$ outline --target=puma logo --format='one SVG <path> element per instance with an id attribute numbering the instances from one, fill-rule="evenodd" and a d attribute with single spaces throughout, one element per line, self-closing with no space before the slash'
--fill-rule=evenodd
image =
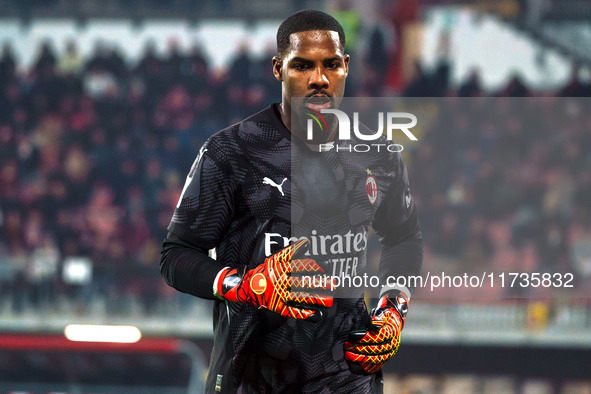
<path id="1" fill-rule="evenodd" d="M 287 179 L 288 178 L 284 178 L 280 185 L 276 183 L 271 179 L 267 177 L 266 176 L 263 180 L 263 184 L 265 184 L 269 185 L 278 189 L 282 196 L 284 196 L 284 193 L 282 188 L 283 184 Z"/>

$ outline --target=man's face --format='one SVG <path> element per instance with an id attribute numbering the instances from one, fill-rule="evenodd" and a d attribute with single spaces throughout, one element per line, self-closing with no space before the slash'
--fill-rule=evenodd
<path id="1" fill-rule="evenodd" d="M 305 106 L 317 111 L 328 108 L 337 108 L 344 94 L 346 78 L 348 74 L 349 55 L 345 55 L 339 41 L 338 32 L 321 30 L 293 33 L 290 36 L 290 46 L 286 53 L 280 58 L 276 57 L 273 60 L 273 69 L 275 77 L 282 82 L 282 102 L 285 112 L 290 113 L 296 109 L 291 107 L 292 97 L 306 97 Z"/>

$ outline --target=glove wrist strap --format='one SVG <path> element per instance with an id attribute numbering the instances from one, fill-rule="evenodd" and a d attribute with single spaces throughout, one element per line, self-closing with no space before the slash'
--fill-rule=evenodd
<path id="1" fill-rule="evenodd" d="M 212 290 L 214 296 L 220 299 L 224 299 L 223 298 L 219 291 L 219 283 L 221 282 L 221 278 L 227 273 L 228 267 L 225 267 L 218 272 L 213 282 Z"/>
<path id="2" fill-rule="evenodd" d="M 237 301 L 230 296 L 235 292 L 230 292 L 235 289 L 242 280 L 243 276 L 238 270 L 227 267 L 219 272 L 216 277 L 214 283 L 214 295 L 219 298 L 226 299 L 233 301 Z"/>
<path id="3" fill-rule="evenodd" d="M 400 291 L 392 291 L 379 299 L 376 309 L 385 308 L 393 308 L 397 311 L 401 318 L 403 324 L 404 324 L 408 310 L 409 300 L 405 293 Z"/>

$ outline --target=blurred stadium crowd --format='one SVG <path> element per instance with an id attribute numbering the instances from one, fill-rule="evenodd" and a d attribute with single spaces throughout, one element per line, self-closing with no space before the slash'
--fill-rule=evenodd
<path id="1" fill-rule="evenodd" d="M 498 283 L 488 289 L 471 287 L 453 289 L 454 294 L 461 297 L 498 297 L 587 298 L 589 289 L 589 263 L 591 234 L 589 202 L 591 198 L 591 157 L 585 148 L 591 146 L 591 136 L 588 132 L 591 120 L 586 108 L 591 102 L 579 98 L 533 97 L 524 98 L 500 96 L 492 97 L 446 99 L 437 103 L 438 115 L 412 154 L 410 175 L 421 212 L 421 221 L 429 253 L 425 264 L 432 267 L 433 260 L 441 260 L 438 266 L 447 272 L 468 273 L 570 273 L 576 278 L 572 282 L 574 289 L 549 286 L 500 287 Z M 520 95 L 529 96 L 528 90 L 521 90 Z"/>
<path id="2" fill-rule="evenodd" d="M 24 71 L 7 43 L 2 50 L 0 61 L 0 295 L 4 307 L 17 314 L 28 308 L 42 312 L 54 311 L 63 302 L 84 305 L 98 298 L 105 299 L 111 313 L 118 312 L 127 296 L 139 300 L 145 313 L 163 310 L 177 296 L 160 278 L 158 266 L 160 246 L 188 170 L 202 142 L 214 132 L 280 99 L 280 86 L 271 73 L 270 56 L 253 57 L 244 45 L 224 72 L 213 67 L 197 45 L 186 52 L 172 42 L 166 55 L 158 54 L 149 42 L 140 61 L 132 65 L 116 47 L 101 43 L 90 58 L 81 58 L 73 40 L 62 54 L 56 52 L 49 41 L 40 48 L 33 67 Z M 448 76 L 452 64 L 444 60 L 432 73 L 417 67 L 414 79 L 399 94 L 409 97 L 471 97 L 472 110 L 439 111 L 440 115 L 453 112 L 455 117 L 444 121 L 455 126 L 444 133 L 426 129 L 417 148 L 407 153 L 413 194 L 419 203 L 428 259 L 462 261 L 461 267 L 475 267 L 492 260 L 498 270 L 577 272 L 577 281 L 591 276 L 590 262 L 576 259 L 577 253 L 588 256 L 591 243 L 591 149 L 591 112 L 584 107 L 585 99 L 574 100 L 568 117 L 543 118 L 554 98 L 562 96 L 587 96 L 591 87 L 575 79 L 558 92 L 533 92 L 516 77 L 498 92 L 483 92 L 476 73 L 458 87 L 449 86 Z M 388 96 L 384 59 L 390 55 L 378 31 L 362 61 L 363 74 L 355 72 L 347 96 Z M 80 285 L 62 276 L 64 260 L 81 255 L 92 260 L 92 281 Z M 508 97 L 523 97 L 545 95 L 550 100 L 533 103 L 531 118 L 538 119 L 537 128 L 525 127 Z M 490 101 L 478 101 L 480 96 L 496 96 L 497 111 L 487 111 Z M 505 113 L 503 119 L 486 116 Z"/>

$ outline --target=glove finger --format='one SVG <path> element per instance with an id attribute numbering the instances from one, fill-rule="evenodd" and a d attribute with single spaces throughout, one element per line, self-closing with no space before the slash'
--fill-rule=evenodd
<path id="1" fill-rule="evenodd" d="M 324 307 L 331 307 L 333 304 L 333 296 L 315 294 L 306 292 L 289 292 L 286 298 L 286 301 L 291 303 L 309 305 L 316 305 Z"/>
<path id="2" fill-rule="evenodd" d="M 369 345 L 362 345 L 346 342 L 344 348 L 348 351 L 355 354 L 359 354 L 369 356 L 386 354 L 393 355 L 397 349 L 397 343 L 391 342 L 386 342 L 381 344 Z"/>
<path id="3" fill-rule="evenodd" d="M 399 320 L 396 319 L 394 315 L 389 315 L 388 319 L 385 320 L 372 318 L 372 326 L 378 330 L 369 330 L 368 336 L 361 341 L 369 341 L 373 342 L 378 341 L 378 342 L 389 341 L 395 337 L 399 336 L 400 330 Z"/>
<path id="4" fill-rule="evenodd" d="M 320 317 L 321 315 L 318 311 L 292 306 L 286 306 L 281 310 L 280 314 L 283 316 L 304 320 L 307 320 L 316 321 L 320 319 L 313 319 L 316 317 Z"/>
<path id="5" fill-rule="evenodd" d="M 386 343 L 392 343 L 395 339 L 394 331 L 390 329 L 391 330 L 387 330 L 382 329 L 378 331 L 369 331 L 360 339 L 356 341 L 349 341 L 354 345 L 360 345 L 364 346 L 373 345 L 380 345 Z M 357 333 L 357 338 L 359 335 Z"/>
<path id="6" fill-rule="evenodd" d="M 392 353 L 388 353 L 371 355 L 360 354 L 349 351 L 345 351 L 345 359 L 348 361 L 370 364 L 383 364 L 388 360 L 394 355 Z"/>
<path id="7" fill-rule="evenodd" d="M 392 341 L 394 337 L 394 330 L 388 326 L 384 326 L 378 331 L 370 331 L 357 343 L 362 344 L 379 344 Z"/>
<path id="8" fill-rule="evenodd" d="M 355 363 L 359 364 L 367 373 L 371 374 L 376 372 L 380 370 L 389 357 L 379 356 L 370 356 L 360 355 L 354 354 L 350 352 L 345 352 L 345 360 Z"/>
<path id="9" fill-rule="evenodd" d="M 333 281 L 333 277 L 312 276 L 298 277 L 290 276 L 291 290 L 293 292 L 304 291 L 312 289 L 313 290 L 322 290 L 330 292 L 334 290 Z"/>
<path id="10" fill-rule="evenodd" d="M 303 256 L 308 249 L 309 240 L 306 239 L 302 239 L 288 246 L 271 256 L 265 260 L 269 264 L 282 264 L 289 263 L 296 256 Z"/>
<path id="11" fill-rule="evenodd" d="M 289 262 L 290 268 L 291 273 L 307 273 L 311 274 L 316 273 L 325 273 L 324 269 L 313 259 L 294 259 Z"/>
<path id="12" fill-rule="evenodd" d="M 302 258 L 308 250 L 309 248 L 310 243 L 308 239 L 304 238 L 303 238 L 290 245 L 291 250 L 291 260 Z"/>
<path id="13" fill-rule="evenodd" d="M 351 344 L 358 342 L 367 335 L 368 331 L 369 330 L 357 330 L 349 333 L 346 344 L 348 343 Z"/>

